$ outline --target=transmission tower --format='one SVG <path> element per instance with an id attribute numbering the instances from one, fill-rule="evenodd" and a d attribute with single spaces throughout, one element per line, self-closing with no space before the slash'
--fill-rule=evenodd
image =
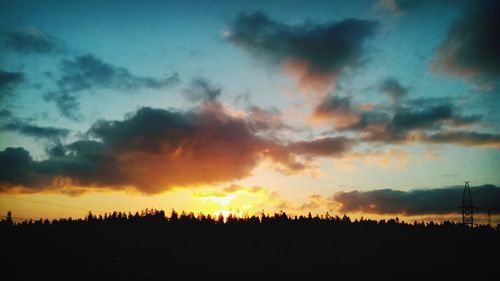
<path id="1" fill-rule="evenodd" d="M 463 224 L 467 225 L 472 226 L 474 225 L 473 218 L 473 210 L 474 208 L 472 198 L 468 180 L 467 182 L 466 180 L 463 193 L 462 206 Z"/>

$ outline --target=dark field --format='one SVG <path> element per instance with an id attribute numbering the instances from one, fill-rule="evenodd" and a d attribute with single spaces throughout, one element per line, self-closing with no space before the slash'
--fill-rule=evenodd
<path id="1" fill-rule="evenodd" d="M 40 221 L 13 225 L 5 219 L 0 225 L 2 243 L 1 260 L 3 280 L 244 280 L 352 280 L 463 280 L 495 280 L 498 275 L 500 232 L 488 226 L 470 227 L 453 223 L 433 224 L 411 224 L 401 223 L 396 220 L 378 221 L 367 220 L 351 222 L 348 217 L 310 217 L 288 218 L 284 213 L 268 217 L 255 217 L 243 219 L 230 218 L 224 223 L 222 218 L 216 219 L 186 215 L 168 217 L 162 212 L 151 212 L 141 215 L 114 214 L 101 219 L 93 216 L 85 220 Z"/>

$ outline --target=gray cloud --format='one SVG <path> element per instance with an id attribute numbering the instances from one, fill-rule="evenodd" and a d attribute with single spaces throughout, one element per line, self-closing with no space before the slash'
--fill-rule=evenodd
<path id="1" fill-rule="evenodd" d="M 332 83 L 337 75 L 347 68 L 354 68 L 360 65 L 365 58 L 365 40 L 374 35 L 378 25 L 377 21 L 352 19 L 346 19 L 342 21 L 319 24 L 308 22 L 301 25 L 288 25 L 273 20 L 261 12 L 240 14 L 231 25 L 227 38 L 228 41 L 241 48 L 253 56 L 271 65 L 281 65 L 286 67 L 290 72 L 295 73 L 301 85 L 315 87 L 325 83 Z"/>
<path id="2" fill-rule="evenodd" d="M 334 95 L 330 95 L 323 100 L 315 109 L 313 113 L 313 117 L 324 118 L 333 117 L 341 115 L 348 115 L 352 114 L 354 110 L 351 104 L 351 97 L 342 97 Z"/>
<path id="3" fill-rule="evenodd" d="M 67 59 L 63 59 L 59 64 L 60 73 L 56 81 L 58 88 L 57 90 L 47 92 L 44 97 L 48 101 L 54 101 L 62 115 L 70 119 L 78 120 L 80 115 L 77 95 L 85 91 L 92 91 L 100 89 L 113 89 L 128 92 L 139 89 L 159 89 L 171 86 L 179 82 L 179 79 L 176 73 L 168 77 L 162 78 L 157 78 L 135 75 L 125 68 L 112 65 L 90 54 Z"/>
<path id="4" fill-rule="evenodd" d="M 51 127 L 47 127 L 30 124 L 30 123 L 22 119 L 14 117 L 10 111 L 5 109 L 0 112 L 0 131 L 6 131 L 15 132 L 27 136 L 38 138 L 44 138 L 56 141 L 69 135 L 70 130 L 62 128 Z"/>
<path id="5" fill-rule="evenodd" d="M 42 191 L 47 188 L 57 189 L 62 181 L 66 186 L 122 188 L 133 187 L 140 191 L 148 193 L 156 193 L 168 190 L 176 186 L 191 186 L 201 184 L 211 184 L 238 179 L 248 176 L 262 158 L 270 159 L 290 173 L 305 168 L 304 164 L 296 160 L 297 156 L 316 157 L 338 156 L 351 145 L 346 138 L 328 138 L 319 140 L 284 143 L 272 138 L 268 138 L 255 134 L 250 128 L 246 119 L 227 114 L 220 103 L 205 103 L 189 111 L 174 111 L 161 109 L 143 108 L 121 121 L 113 121 L 101 120 L 93 124 L 86 135 L 95 140 L 81 140 L 65 145 L 57 145 L 48 151 L 49 158 L 41 161 L 34 161 L 24 148 L 8 148 L 0 153 L 0 163 L 11 163 L 8 171 L 0 175 L 0 190 L 8 190 L 18 185 L 29 191 Z"/>
<path id="6" fill-rule="evenodd" d="M 312 116 L 317 119 L 333 122 L 336 130 L 342 132 L 353 132 L 358 134 L 360 140 L 371 142 L 395 143 L 414 142 L 437 143 L 445 143 L 468 146 L 485 146 L 498 147 L 500 143 L 497 135 L 493 134 L 470 131 L 463 131 L 461 127 L 479 124 L 483 120 L 483 115 L 464 115 L 458 107 L 453 104 L 453 100 L 448 98 L 427 98 L 411 99 L 405 98 L 407 91 L 397 80 L 389 79 L 382 83 L 381 90 L 393 98 L 393 105 L 389 107 L 385 106 L 375 106 L 371 109 L 364 109 L 360 106 L 355 105 L 350 97 L 343 97 L 332 95 L 326 97 L 314 110 Z"/>
<path id="7" fill-rule="evenodd" d="M 436 142 L 431 140 L 431 138 L 425 137 L 428 133 L 437 134 L 444 130 L 448 131 L 463 126 L 480 123 L 482 115 L 465 115 L 461 114 L 460 110 L 450 102 L 427 102 L 420 100 L 416 103 L 410 101 L 385 110 L 376 108 L 370 111 L 359 111 L 357 121 L 347 126 L 341 126 L 336 129 L 343 131 L 354 131 L 360 133 L 363 140 L 368 141 L 375 141 L 392 143 L 410 141 Z M 416 139 L 410 134 L 417 133 L 424 136 Z M 479 139 L 470 139 L 469 146 Z M 465 142 L 452 142 L 450 137 L 450 143 L 461 144 Z M 442 143 L 446 143 L 445 139 L 443 139 Z M 477 146 L 482 144 L 478 141 Z"/>
<path id="8" fill-rule="evenodd" d="M 354 144 L 354 141 L 345 137 L 328 137 L 324 138 L 308 141 L 300 141 L 292 143 L 289 147 L 295 152 L 299 154 L 304 155 L 308 157 L 327 157 L 325 156 L 333 157 L 337 157 L 341 156 L 344 152 L 349 151 Z"/>
<path id="9" fill-rule="evenodd" d="M 104 88 L 124 90 L 133 90 L 142 88 L 157 89 L 163 88 L 179 81 L 177 74 L 164 78 L 157 78 L 137 76 L 125 68 L 112 65 L 90 54 L 87 55 L 79 56 L 72 59 L 63 59 L 60 64 L 60 68 L 62 75 L 58 78 L 57 83 L 61 89 L 72 93 L 97 88 Z"/>
<path id="10" fill-rule="evenodd" d="M 500 148 L 500 134 L 481 133 L 477 132 L 467 131 L 456 131 L 452 132 L 446 132 L 431 134 L 424 137 L 424 141 L 432 143 L 451 143 L 468 146 L 488 146 Z"/>
<path id="11" fill-rule="evenodd" d="M 355 212 L 382 214 L 396 214 L 415 215 L 456 213 L 461 211 L 457 207 L 461 205 L 463 190 L 463 186 L 456 186 L 446 188 L 403 191 L 388 189 L 365 191 L 337 192 L 332 198 L 341 205 L 339 211 L 344 213 Z M 484 210 L 490 209 L 493 213 L 500 213 L 500 188 L 492 185 L 484 185 L 471 188 L 474 205 L 478 206 Z"/>
<path id="12" fill-rule="evenodd" d="M 452 25 L 448 33 L 446 38 L 439 48 L 436 55 L 433 67 L 436 71 L 444 72 L 450 75 L 464 77 L 473 81 L 476 85 L 478 89 L 485 91 L 493 90 L 498 87 L 500 74 L 500 40 L 500 17 L 497 16 L 500 9 L 500 2 L 495 0 L 479 0 L 477 1 L 469 1 L 464 10 L 462 18 Z"/>
<path id="13" fill-rule="evenodd" d="M 187 100 L 191 102 L 198 102 L 203 101 L 212 102 L 217 101 L 220 97 L 222 93 L 222 87 L 214 85 L 208 80 L 203 78 L 194 78 L 190 83 L 188 87 L 183 90 L 184 95 Z"/>
<path id="14" fill-rule="evenodd" d="M 35 27 L 26 27 L 18 30 L 7 32 L 3 34 L 4 40 L 4 46 L 8 49 L 24 54 L 34 53 L 41 54 L 55 54 L 64 52 L 65 49 L 63 43 L 55 37 L 45 33 L 39 29 Z"/>
<path id="15" fill-rule="evenodd" d="M 1 130 L 7 131 L 11 131 L 16 132 L 21 134 L 38 138 L 58 139 L 64 137 L 68 136 L 70 132 L 68 129 L 51 127 L 45 127 L 34 125 L 29 124 L 21 122 L 13 122 L 2 126 Z"/>
<path id="16" fill-rule="evenodd" d="M 11 72 L 0 70 L 0 101 L 2 100 L 11 94 L 12 89 L 16 86 L 25 81 L 25 74 L 21 72 Z"/>
<path id="17" fill-rule="evenodd" d="M 408 88 L 401 85 L 398 80 L 391 78 L 387 79 L 381 83 L 380 87 L 380 91 L 385 94 L 389 96 L 393 104 L 398 104 L 402 98 L 403 98 L 407 95 L 408 89 Z"/>
<path id="18" fill-rule="evenodd" d="M 480 120 L 480 116 L 464 116 L 454 113 L 454 108 L 450 105 L 443 105 L 419 110 L 411 108 L 398 108 L 388 123 L 384 124 L 382 120 L 387 117 L 383 113 L 379 114 L 367 114 L 363 117 L 367 118 L 362 120 L 364 127 L 364 139 L 370 141 L 398 142 L 409 141 L 414 141 L 408 138 L 410 133 L 415 132 L 438 131 L 451 127 L 455 127 L 458 125 L 472 124 L 476 123 Z M 358 130 L 362 128 L 361 123 L 353 125 Z M 423 141 L 428 140 L 424 138 L 418 140 Z"/>

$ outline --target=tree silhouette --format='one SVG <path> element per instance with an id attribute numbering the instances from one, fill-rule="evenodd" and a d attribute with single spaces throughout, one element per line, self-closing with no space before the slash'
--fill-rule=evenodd
<path id="1" fill-rule="evenodd" d="M 459 270 L 450 272 L 450 268 L 457 268 L 463 257 L 475 257 L 467 261 L 470 268 L 481 268 L 483 271 L 474 271 L 474 280 L 487 279 L 496 269 L 496 259 L 492 258 L 500 247 L 500 230 L 487 225 L 471 227 L 456 222 L 418 222 L 408 223 L 397 218 L 377 221 L 364 218 L 353 220 L 346 214 L 341 217 L 328 214 L 290 216 L 284 212 L 254 216 L 240 216 L 230 213 L 225 219 L 221 212 L 215 217 L 201 213 L 171 211 L 168 218 L 163 210 L 147 209 L 136 213 L 115 212 L 97 216 L 89 212 L 84 219 L 63 218 L 50 221 L 45 219 L 14 222 L 11 212 L 0 223 L 0 233 L 4 242 L 0 252 L 1 264 L 19 276 L 7 280 L 60 279 L 75 275 L 82 279 L 158 280 L 163 279 L 189 280 L 198 279 L 211 280 L 234 279 L 241 280 L 280 279 L 293 280 L 368 279 L 426 279 L 430 276 L 437 279 L 463 279 L 468 273 Z M 468 241 L 474 244 L 470 247 L 457 247 Z M 46 270 L 57 267 L 57 271 Z M 461 275 L 452 276 L 455 271 Z"/>

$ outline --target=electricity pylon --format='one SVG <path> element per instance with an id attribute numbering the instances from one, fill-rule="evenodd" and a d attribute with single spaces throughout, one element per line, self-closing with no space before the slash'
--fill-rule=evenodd
<path id="1" fill-rule="evenodd" d="M 463 193 L 462 206 L 463 224 L 467 225 L 472 226 L 474 225 L 473 216 L 473 211 L 474 207 L 473 204 L 472 197 L 468 181 L 466 181 Z"/>

